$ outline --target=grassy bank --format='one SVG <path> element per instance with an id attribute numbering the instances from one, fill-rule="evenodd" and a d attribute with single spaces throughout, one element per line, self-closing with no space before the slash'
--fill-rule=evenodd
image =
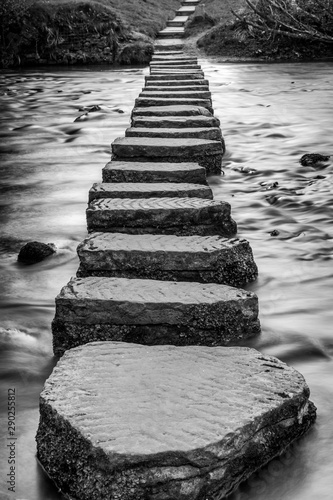
<path id="1" fill-rule="evenodd" d="M 189 23 L 187 31 L 188 35 L 197 37 L 197 47 L 208 55 L 220 56 L 225 59 L 230 60 L 258 59 L 265 60 L 297 60 L 333 57 L 333 43 L 328 40 L 333 34 L 333 0 L 272 0 L 250 0 L 258 12 L 252 10 L 245 0 L 206 0 L 204 8 Z M 278 5 L 279 9 L 274 7 L 271 14 L 270 4 Z"/>
<path id="2" fill-rule="evenodd" d="M 0 58 L 2 67 L 9 67 L 17 65 L 52 64 L 87 64 L 96 63 L 145 64 L 151 56 L 153 39 L 158 31 L 165 25 L 167 19 L 174 17 L 174 12 L 180 5 L 180 0 L 99 0 L 1 0 L 0 9 Z"/>

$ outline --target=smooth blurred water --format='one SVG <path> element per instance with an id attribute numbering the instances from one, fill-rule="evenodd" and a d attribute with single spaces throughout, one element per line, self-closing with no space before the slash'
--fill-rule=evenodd
<path id="1" fill-rule="evenodd" d="M 302 167 L 297 160 L 305 153 L 333 154 L 332 139 L 333 117 L 333 63 L 281 64 L 223 64 L 215 60 L 201 62 L 212 91 L 215 114 L 220 119 L 227 146 L 223 167 L 225 176 L 211 178 L 215 198 L 230 201 L 240 235 L 250 241 L 260 273 L 258 281 L 249 287 L 259 295 L 262 335 L 246 344 L 286 361 L 302 373 L 310 386 L 311 398 L 318 407 L 318 421 L 310 433 L 245 483 L 232 496 L 232 500 L 327 500 L 333 498 L 333 372 L 332 365 L 333 343 L 333 268 L 332 264 L 333 234 L 332 161 L 317 167 Z M 101 169 L 110 157 L 110 142 L 124 134 L 135 99 L 141 90 L 146 69 L 108 70 L 104 67 L 91 69 L 0 72 L 1 125 L 0 206 L 1 239 L 0 244 L 1 314 L 0 329 L 1 421 L 1 451 L 6 437 L 6 391 L 15 387 L 18 395 L 17 440 L 18 472 L 17 493 L 7 498 L 34 500 L 58 500 L 62 498 L 36 462 L 34 438 L 38 424 L 38 400 L 40 391 L 54 364 L 50 326 L 54 313 L 54 298 L 77 269 L 76 245 L 86 236 L 85 213 L 88 190 L 93 182 L 101 180 Z M 30 239 L 56 243 L 59 251 L 41 264 L 26 266 L 17 264 L 17 254 L 21 246 Z M 83 112 L 78 108 L 98 104 L 102 109 L 75 121 Z M 7 455 L 1 452 L 0 471 L 7 471 Z M 0 497 L 6 499 L 7 487 L 1 482 Z M 273 230 L 279 231 L 278 236 L 270 236 Z"/>

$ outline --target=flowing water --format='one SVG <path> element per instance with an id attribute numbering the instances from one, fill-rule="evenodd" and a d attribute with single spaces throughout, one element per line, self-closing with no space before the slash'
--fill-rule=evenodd
<path id="1" fill-rule="evenodd" d="M 333 240 L 332 161 L 304 168 L 297 160 L 305 153 L 332 154 L 333 98 L 333 63 L 264 64 L 224 64 L 214 60 L 203 60 L 202 65 L 212 90 L 215 115 L 219 117 L 227 145 L 223 166 L 224 176 L 211 178 L 215 198 L 230 202 L 240 235 L 250 241 L 260 273 L 258 281 L 249 287 L 259 295 L 262 335 L 247 344 L 291 364 L 304 375 L 310 387 L 312 399 L 318 408 L 318 420 L 310 433 L 246 482 L 232 496 L 232 500 L 327 500 L 333 497 L 333 371 L 332 366 L 333 344 L 333 273 L 332 260 Z M 53 69 L 0 73 L 1 115 L 1 176 L 0 180 L 1 254 L 0 270 L 1 278 L 0 364 L 1 382 L 1 499 L 60 500 L 61 495 L 36 462 L 34 437 L 38 424 L 38 398 L 44 382 L 54 366 L 50 326 L 54 313 L 54 298 L 77 269 L 76 245 L 86 236 L 85 213 L 88 191 L 92 183 L 101 180 L 101 169 L 110 157 L 110 142 L 124 134 L 135 99 L 140 92 L 147 69 Z M 7 490 L 6 475 L 9 471 L 7 441 L 7 392 L 8 388 L 16 390 L 16 457 L 18 462 L 15 494 Z M 36 265 L 24 266 L 17 263 L 17 252 L 29 239 L 55 243 L 59 250 L 55 255 Z M 79 108 L 98 104 L 101 110 L 86 115 Z"/>

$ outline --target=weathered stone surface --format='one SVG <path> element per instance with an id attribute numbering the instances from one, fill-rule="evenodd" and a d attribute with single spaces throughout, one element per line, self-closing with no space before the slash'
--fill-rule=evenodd
<path id="1" fill-rule="evenodd" d="M 167 93 L 190 92 L 200 92 L 211 93 L 209 90 L 209 86 L 207 85 L 196 85 L 195 82 L 192 85 L 174 86 L 171 89 L 170 86 L 169 86 L 159 85 L 153 85 L 145 87 L 144 87 L 142 91 L 146 93 L 154 93 L 156 92 Z M 206 96 L 209 97 L 209 95 Z"/>
<path id="2" fill-rule="evenodd" d="M 173 39 L 170 38 L 166 39 L 162 39 L 156 40 L 154 47 L 155 52 L 157 52 L 160 50 L 164 51 L 167 50 L 174 51 L 183 49 L 184 45 L 184 40 L 181 38 L 175 38 Z"/>
<path id="3" fill-rule="evenodd" d="M 132 127 L 145 128 L 178 128 L 182 129 L 191 128 L 201 128 L 206 127 L 213 128 L 217 128 L 220 126 L 220 122 L 218 118 L 211 116 L 204 116 L 200 115 L 194 116 L 171 116 L 134 116 L 132 119 Z"/>
<path id="4" fill-rule="evenodd" d="M 209 175 L 213 174 L 217 175 L 221 173 L 221 169 L 223 150 L 221 141 L 217 141 L 205 139 L 187 138 L 177 139 L 161 138 L 139 137 L 126 137 L 122 138 L 118 138 L 111 144 L 112 152 L 112 159 L 115 160 L 156 161 L 182 162 L 195 161 L 201 166 L 205 167 Z"/>
<path id="5" fill-rule="evenodd" d="M 132 235 L 124 234 L 94 233 L 84 240 L 78 247 L 78 253 L 81 265 L 78 273 L 79 277 L 90 276 L 102 276 L 169 280 L 207 282 L 225 284 L 233 286 L 241 286 L 256 279 L 257 275 L 257 269 L 249 243 L 245 240 L 229 239 L 217 236 L 189 236 L 183 237 L 172 235 Z"/>
<path id="6" fill-rule="evenodd" d="M 176 72 L 171 72 L 169 73 L 152 75 L 152 74 L 145 76 L 145 82 L 153 81 L 182 80 L 191 81 L 195 80 L 202 81 L 204 81 L 206 85 L 208 81 L 204 78 L 203 74 L 199 73 L 192 73 L 184 72 L 186 73 L 181 72 L 175 73 Z M 196 85 L 199 82 L 195 81 Z M 181 83 L 177 82 L 178 86 Z M 165 86 L 166 85 L 168 84 L 164 82 Z"/>
<path id="7" fill-rule="evenodd" d="M 214 140 L 222 140 L 222 135 L 220 128 L 206 127 L 198 128 L 200 127 L 188 128 L 147 128 L 134 127 L 126 129 L 125 134 L 126 137 L 148 137 L 171 138 L 196 138 Z"/>
<path id="8" fill-rule="evenodd" d="M 72 278 L 56 298 L 56 314 L 52 325 L 54 354 L 61 355 L 67 349 L 97 340 L 113 340 L 153 345 L 169 344 L 178 345 L 226 345 L 258 334 L 260 330 L 258 315 L 258 300 L 255 294 L 236 288 L 225 285 L 151 280 L 101 277 L 88 277 L 86 278 Z"/>
<path id="9" fill-rule="evenodd" d="M 37 436 L 37 456 L 47 473 L 68 498 L 83 500 L 119 499 L 124 500 L 215 500 L 224 498 L 255 471 L 280 454 L 296 439 L 304 435 L 314 422 L 316 410 L 309 398 L 309 389 L 302 375 L 294 369 L 274 358 L 250 349 L 238 347 L 186 347 L 158 346 L 152 347 L 112 342 L 97 342 L 68 351 L 58 363 L 46 383 L 40 399 L 40 420 Z"/>
<path id="10" fill-rule="evenodd" d="M 190 15 L 194 13 L 196 8 L 195 6 L 191 6 L 188 4 L 180 8 L 176 11 L 176 15 Z"/>
<path id="11" fill-rule="evenodd" d="M 188 182 L 200 184 L 206 184 L 206 171 L 204 167 L 200 167 L 197 163 L 177 163 L 145 162 L 141 163 L 133 162 L 119 162 L 111 161 L 103 169 L 102 173 L 104 182 L 167 182 L 179 183 Z"/>
<path id="12" fill-rule="evenodd" d="M 171 66 L 177 65 L 181 65 L 189 63 L 192 64 L 198 64 L 198 60 L 196 57 L 182 56 L 162 56 L 157 54 L 152 57 L 152 60 L 150 64 L 173 65 Z"/>
<path id="13" fill-rule="evenodd" d="M 158 32 L 157 37 L 159 39 L 164 39 L 183 38 L 184 36 L 184 27 L 166 27 L 166 28 Z"/>
<path id="14" fill-rule="evenodd" d="M 201 66 L 197 64 L 190 62 L 181 62 L 183 63 L 178 62 L 171 64 L 172 63 L 167 64 L 159 62 L 151 62 L 150 65 L 150 69 L 156 70 L 159 69 L 165 69 L 167 70 L 176 69 L 177 71 L 182 69 L 186 70 L 190 69 L 194 69 L 196 70 L 201 69 Z"/>
<path id="15" fill-rule="evenodd" d="M 205 108 L 200 106 L 188 105 L 175 105 L 171 106 L 152 106 L 145 108 L 134 108 L 132 111 L 132 118 L 139 115 L 140 116 L 163 117 L 172 116 L 170 117 L 179 116 L 201 116 L 212 117 L 210 111 Z"/>
<path id="16" fill-rule="evenodd" d="M 138 97 L 135 101 L 135 107 L 149 107 L 168 106 L 191 105 L 203 107 L 209 110 L 212 115 L 214 113 L 211 99 L 197 98 L 168 97 Z"/>
<path id="17" fill-rule="evenodd" d="M 111 146 L 113 154 L 119 158 L 125 158 L 146 157 L 150 158 L 154 157 L 158 158 L 167 156 L 174 157 L 186 157 L 187 161 L 190 158 L 199 154 L 212 155 L 221 154 L 221 145 L 220 141 L 200 139 L 183 138 L 179 139 L 170 139 L 126 137 L 122 137 L 115 139 Z"/>
<path id="18" fill-rule="evenodd" d="M 183 198 L 188 197 L 192 197 L 208 199 L 213 199 L 213 194 L 211 188 L 200 184 L 185 183 L 179 184 L 181 183 L 130 183 L 124 182 L 126 183 L 94 183 L 89 192 L 89 202 L 95 199 L 108 198 L 136 198 L 179 197 Z"/>
<path id="19" fill-rule="evenodd" d="M 157 79 L 154 77 L 150 80 L 148 76 L 145 79 L 145 87 L 156 86 L 167 86 L 171 87 L 190 86 L 202 86 L 208 88 L 209 84 L 208 80 L 202 78 L 193 80 L 193 79 L 188 80 L 186 79 L 180 79 L 176 80 L 168 78 L 163 80 Z"/>
<path id="20" fill-rule="evenodd" d="M 179 75 L 190 79 L 193 76 L 198 76 L 202 78 L 204 77 L 204 72 L 200 69 L 183 69 L 176 67 L 167 67 L 165 68 L 150 68 L 150 76 L 159 76 L 163 77 L 163 75 L 172 76 L 173 74 L 176 78 Z"/>
<path id="21" fill-rule="evenodd" d="M 50 243 L 46 244 L 41 242 L 36 241 L 32 241 L 25 244 L 20 250 L 18 257 L 18 261 L 25 264 L 31 265 L 42 261 L 51 255 L 56 252 L 55 244 Z"/>
<path id="22" fill-rule="evenodd" d="M 153 89 L 149 87 L 143 91 L 139 95 L 139 97 L 144 98 L 150 98 L 155 97 L 172 99 L 175 98 L 187 98 L 206 99 L 210 99 L 210 106 L 211 104 L 211 92 L 207 90 L 179 90 L 171 89 L 167 87 L 165 90 Z"/>
<path id="23" fill-rule="evenodd" d="M 174 19 L 167 21 L 167 26 L 171 26 L 169 27 L 175 26 L 173 27 L 183 26 L 186 22 L 188 20 L 189 16 L 184 16 L 176 16 Z"/>
<path id="24" fill-rule="evenodd" d="M 116 232 L 132 234 L 146 234 L 211 235 L 218 234 L 224 236 L 234 236 L 237 230 L 236 224 L 231 217 L 230 205 L 226 202 L 193 198 L 149 198 L 145 199 L 102 199 L 91 202 L 86 212 L 88 231 Z"/>

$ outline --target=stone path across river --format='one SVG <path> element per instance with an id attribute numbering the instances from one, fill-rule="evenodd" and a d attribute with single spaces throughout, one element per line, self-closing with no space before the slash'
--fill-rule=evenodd
<path id="1" fill-rule="evenodd" d="M 37 435 L 37 455 L 44 469 L 65 495 L 73 500 L 219 500 L 235 489 L 239 483 L 305 433 L 315 420 L 315 407 L 309 400 L 309 391 L 301 374 L 274 358 L 265 356 L 252 349 L 228 346 L 259 334 L 258 301 L 255 293 L 239 288 L 257 279 L 257 269 L 249 242 L 236 237 L 237 228 L 228 201 L 215 201 L 206 176 L 220 175 L 224 145 L 219 120 L 214 115 L 209 84 L 196 58 L 182 53 L 185 24 L 200 0 L 183 0 L 175 18 L 158 34 L 148 77 L 132 111 L 131 126 L 112 145 L 112 159 L 102 170 L 102 182 L 96 182 L 90 190 L 87 217 L 89 236 L 77 247 L 80 264 L 77 274 L 57 295 L 55 317 L 52 325 L 54 354 L 61 357 L 41 396 L 39 429 Z"/>

